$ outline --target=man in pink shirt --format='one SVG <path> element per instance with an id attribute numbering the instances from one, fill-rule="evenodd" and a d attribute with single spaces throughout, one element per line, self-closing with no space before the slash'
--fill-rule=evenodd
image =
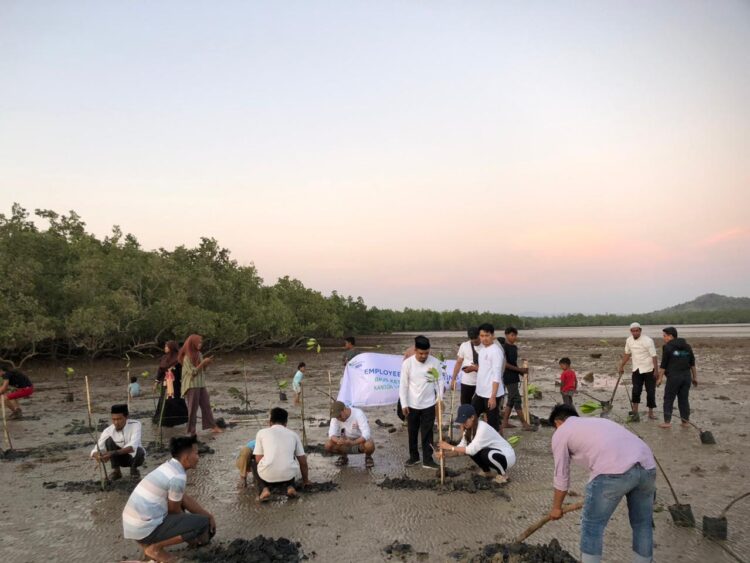
<path id="1" fill-rule="evenodd" d="M 570 460 L 590 469 L 581 523 L 581 541 L 582 563 L 598 563 L 602 560 L 604 530 L 611 516 L 622 498 L 626 497 L 633 536 L 632 545 L 634 563 L 647 563 L 652 561 L 653 551 L 652 519 L 655 490 L 656 465 L 650 447 L 634 434 L 615 422 L 601 418 L 580 418 L 572 405 L 558 404 L 553 409 L 549 419 L 550 425 L 555 427 L 551 445 L 555 463 L 553 505 L 549 515 L 553 521 L 562 517 L 562 504 L 567 494 L 570 482 Z"/>

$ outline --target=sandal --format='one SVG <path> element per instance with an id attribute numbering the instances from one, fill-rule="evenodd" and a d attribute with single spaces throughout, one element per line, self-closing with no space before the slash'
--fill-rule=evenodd
<path id="1" fill-rule="evenodd" d="M 370 468 L 374 467 L 374 461 L 372 457 L 373 456 L 366 456 L 365 459 L 365 464 L 366 468 Z"/>
<path id="2" fill-rule="evenodd" d="M 342 455 L 336 460 L 335 465 L 340 467 L 348 465 L 348 456 Z"/>

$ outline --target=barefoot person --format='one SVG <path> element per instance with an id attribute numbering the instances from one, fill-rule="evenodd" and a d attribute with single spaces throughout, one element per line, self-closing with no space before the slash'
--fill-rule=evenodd
<path id="1" fill-rule="evenodd" d="M 216 434 L 224 431 L 216 425 L 211 408 L 209 396 L 205 383 L 205 368 L 213 361 L 212 357 L 203 357 L 201 350 L 203 342 L 202 336 L 193 333 L 187 339 L 178 353 L 178 361 L 182 366 L 182 392 L 187 402 L 188 416 L 187 432 L 191 435 L 196 435 L 197 410 L 200 406 L 203 430 L 209 429 Z"/>
<path id="2" fill-rule="evenodd" d="M 470 405 L 461 405 L 458 409 L 456 420 L 461 426 L 462 431 L 476 427 L 476 433 L 469 446 L 453 446 L 447 442 L 443 441 L 439 443 L 440 451 L 438 456 L 452 457 L 462 455 L 468 455 L 480 468 L 483 475 L 487 477 L 494 477 L 496 482 L 503 483 L 507 481 L 507 472 L 516 462 L 515 452 L 510 444 L 496 431 L 488 424 L 478 419 L 475 409 Z"/>
<path id="3" fill-rule="evenodd" d="M 185 493 L 186 483 L 186 470 L 196 467 L 199 459 L 195 436 L 188 437 L 173 437 L 170 441 L 170 451 L 172 458 L 147 475 L 138 485 L 130 496 L 122 514 L 123 520 L 124 538 L 136 540 L 142 548 L 146 557 L 159 562 L 170 562 L 177 560 L 163 548 L 185 542 L 193 546 L 206 544 L 215 532 L 216 524 L 213 516 Z"/>
<path id="4" fill-rule="evenodd" d="M 505 355 L 505 366 L 503 374 L 503 383 L 505 387 L 506 395 L 506 404 L 503 413 L 502 429 L 515 427 L 509 420 L 513 410 L 515 409 L 519 420 L 522 424 L 523 429 L 529 431 L 535 430 L 535 427 L 527 423 L 523 414 L 523 404 L 520 389 L 520 375 L 528 373 L 528 368 L 518 367 L 518 349 L 516 345 L 518 337 L 518 332 L 515 327 L 509 326 L 504 330 L 505 336 L 504 341 L 501 345 Z"/>
<path id="5" fill-rule="evenodd" d="M 352 407 L 347 407 L 343 402 L 335 401 L 332 407 L 332 416 L 329 428 L 328 439 L 324 447 L 327 452 L 341 454 L 336 462 L 336 466 L 344 466 L 348 464 L 348 454 L 365 454 L 365 465 L 368 469 L 374 466 L 372 455 L 375 450 L 375 446 L 371 434 L 367 418 L 362 410 Z"/>
<path id="6" fill-rule="evenodd" d="M 667 429 L 671 428 L 671 421 L 675 398 L 677 398 L 679 411 L 683 427 L 687 427 L 690 415 L 689 393 L 691 385 L 698 386 L 697 373 L 694 354 L 692 348 L 683 338 L 679 338 L 677 331 L 674 327 L 668 327 L 663 330 L 664 346 L 657 384 L 658 386 L 666 375 L 667 380 L 665 389 L 663 410 L 664 422 L 658 426 Z"/>
<path id="7" fill-rule="evenodd" d="M 632 413 L 637 415 L 641 398 L 642 390 L 645 384 L 649 419 L 657 419 L 654 410 L 656 406 L 656 375 L 658 371 L 658 361 L 654 341 L 648 336 L 642 334 L 642 326 L 634 321 L 630 326 L 630 335 L 626 340 L 624 353 L 617 372 L 622 376 L 626 364 L 632 359 Z"/>
<path id="8" fill-rule="evenodd" d="M 0 400 L 4 401 L 6 405 L 11 411 L 9 418 L 14 419 L 21 418 L 22 412 L 18 402 L 19 398 L 29 397 L 33 394 L 34 388 L 30 379 L 24 374 L 16 370 L 6 370 L 0 367 L 0 376 L 2 383 L 0 386 Z"/>
<path id="9" fill-rule="evenodd" d="M 111 462 L 112 470 L 110 477 L 114 480 L 122 478 L 121 467 L 129 467 L 131 477 L 136 478 L 140 476 L 138 469 L 144 463 L 146 451 L 141 444 L 142 429 L 141 422 L 134 420 L 128 420 L 129 412 L 127 404 L 116 404 L 111 406 L 111 416 L 112 424 L 105 429 L 100 436 L 97 445 L 91 450 L 90 457 L 98 461 Z"/>
<path id="10" fill-rule="evenodd" d="M 295 497 L 297 493 L 293 483 L 298 472 L 301 472 L 303 487 L 310 484 L 308 477 L 308 466 L 302 443 L 298 435 L 286 427 L 288 420 L 288 412 L 281 408 L 278 407 L 271 409 L 269 427 L 258 431 L 253 452 L 255 456 L 254 475 L 259 494 L 259 500 L 263 502 L 269 500 L 271 495 L 271 487 L 279 487 L 286 488 L 287 497 Z"/>
<path id="11" fill-rule="evenodd" d="M 429 372 L 431 368 L 441 370 L 440 362 L 430 354 L 430 340 L 423 336 L 416 336 L 415 341 L 415 353 L 403 362 L 401 370 L 399 395 L 403 413 L 407 419 L 409 450 L 410 456 L 404 466 L 413 466 L 420 463 L 418 444 L 418 439 L 421 433 L 422 455 L 422 467 L 429 469 L 440 469 L 432 458 L 433 448 L 433 427 L 435 422 L 436 406 L 437 401 L 442 399 L 442 385 L 440 381 L 437 385 Z"/>
<path id="12" fill-rule="evenodd" d="M 625 428 L 614 422 L 603 418 L 579 418 L 574 407 L 560 403 L 553 408 L 549 418 L 550 425 L 555 427 L 551 445 L 554 458 L 554 495 L 550 518 L 556 520 L 563 516 L 562 507 L 570 485 L 570 459 L 590 470 L 581 522 L 581 541 L 582 563 L 599 563 L 602 559 L 604 531 L 611 516 L 622 499 L 626 498 L 632 536 L 633 562 L 638 563 L 652 562 L 653 546 L 652 525 L 655 490 L 656 464 L 651 450 L 646 443 Z"/>
<path id="13" fill-rule="evenodd" d="M 477 374 L 477 382 L 475 395 L 471 403 L 478 416 L 486 413 L 488 424 L 502 435 L 500 428 L 500 420 L 499 405 L 504 392 L 502 377 L 505 360 L 503 351 L 499 344 L 495 341 L 493 324 L 485 323 L 479 327 L 481 342 L 483 346 L 479 353 L 479 368 Z"/>
<path id="14" fill-rule="evenodd" d="M 255 440 L 251 440 L 241 447 L 236 460 L 236 466 L 240 473 L 239 488 L 247 488 L 247 476 L 253 472 Z"/>

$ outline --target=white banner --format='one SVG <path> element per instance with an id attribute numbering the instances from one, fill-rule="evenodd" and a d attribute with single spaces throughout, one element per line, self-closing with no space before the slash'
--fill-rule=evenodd
<path id="1" fill-rule="evenodd" d="M 337 399 L 349 406 L 363 407 L 374 406 L 382 406 L 396 404 L 399 398 L 400 375 L 403 357 L 399 355 L 372 353 L 361 353 L 348 362 L 341 380 L 340 390 Z M 442 363 L 442 373 L 445 390 L 449 387 L 455 360 L 447 360 Z M 460 373 L 458 378 L 460 382 Z"/>

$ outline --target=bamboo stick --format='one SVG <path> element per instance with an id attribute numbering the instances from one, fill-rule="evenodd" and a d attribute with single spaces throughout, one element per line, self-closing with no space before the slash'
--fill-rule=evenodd
<path id="1" fill-rule="evenodd" d="M 300 382 L 300 403 L 301 407 L 302 429 L 302 436 L 303 446 L 307 448 L 307 442 L 306 427 L 304 411 L 304 384 Z"/>
<path id="2" fill-rule="evenodd" d="M 439 397 L 437 404 L 438 428 L 439 442 L 443 442 L 442 423 L 442 401 Z M 444 457 L 442 454 L 440 457 L 440 480 L 441 484 L 444 484 L 445 476 L 445 464 Z"/>
<path id="3" fill-rule="evenodd" d="M 529 402 L 528 397 L 528 373 L 524 373 L 522 381 L 522 411 L 525 423 L 530 424 Z M 523 368 L 528 369 L 528 361 L 523 359 Z"/>
<path id="4" fill-rule="evenodd" d="M 88 423 L 89 428 L 93 428 L 92 423 L 92 411 L 90 393 L 90 389 L 89 385 L 88 376 L 84 376 L 85 380 L 86 396 L 87 401 Z"/>
<path id="5" fill-rule="evenodd" d="M 2 406 L 2 416 L 4 433 L 6 445 L 8 450 L 13 450 L 12 443 L 7 425 L 6 412 L 5 403 L 6 405 L 6 398 L 4 395 L 0 397 L 0 403 Z"/>
<path id="6" fill-rule="evenodd" d="M 329 406 L 329 418 L 332 418 L 332 412 L 333 402 L 334 400 L 332 396 L 332 376 L 330 370 L 328 370 L 328 395 L 331 399 L 332 403 Z"/>

